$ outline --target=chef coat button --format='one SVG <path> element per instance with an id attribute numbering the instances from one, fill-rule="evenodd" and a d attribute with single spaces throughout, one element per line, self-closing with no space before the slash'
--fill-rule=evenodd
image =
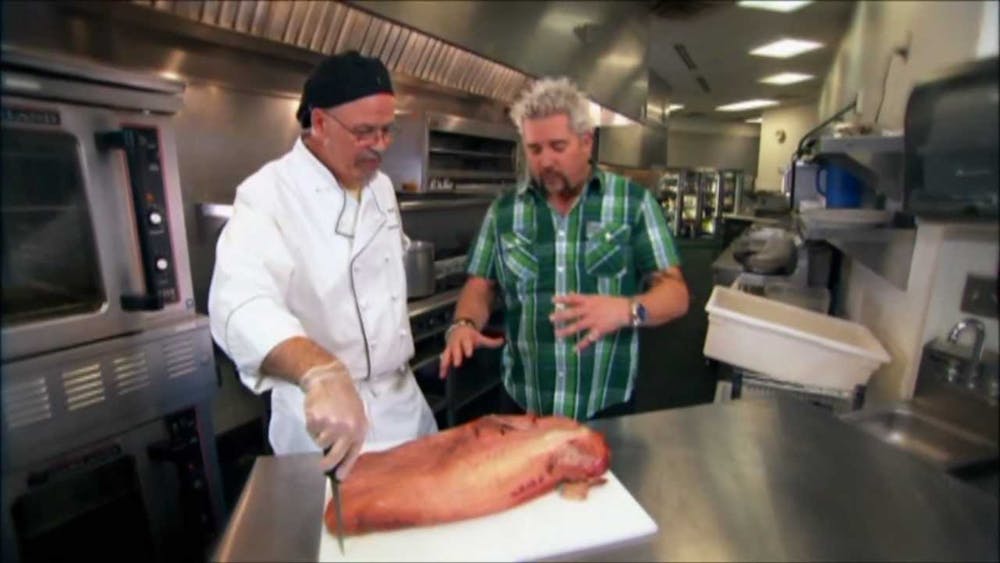
<path id="1" fill-rule="evenodd" d="M 565 377 L 565 373 L 563 370 L 559 370 L 558 372 L 557 370 L 557 376 L 559 379 L 563 379 Z"/>
<path id="2" fill-rule="evenodd" d="M 387 256 L 384 257 L 384 262 L 388 262 L 389 261 L 389 257 Z"/>
<path id="3" fill-rule="evenodd" d="M 605 236 L 606 240 L 610 241 L 612 238 L 612 237 L 611 233 L 606 233 Z"/>
<path id="4" fill-rule="evenodd" d="M 564 271 L 564 267 L 562 266 L 557 266 L 557 270 L 560 274 L 561 273 Z"/>
<path id="5" fill-rule="evenodd" d="M 565 231 L 561 229 L 558 231 L 558 235 L 560 238 L 564 238 L 565 236 Z"/>

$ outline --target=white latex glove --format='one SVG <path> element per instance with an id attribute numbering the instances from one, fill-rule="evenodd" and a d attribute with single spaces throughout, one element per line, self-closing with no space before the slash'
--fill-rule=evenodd
<path id="1" fill-rule="evenodd" d="M 309 369 L 302 378 L 299 385 L 305 394 L 304 406 L 307 430 L 321 449 L 329 449 L 321 462 L 323 469 L 327 471 L 340 464 L 336 472 L 337 478 L 343 480 L 349 473 L 361 451 L 367 431 L 368 423 L 365 407 L 345 366 L 338 361 Z"/>

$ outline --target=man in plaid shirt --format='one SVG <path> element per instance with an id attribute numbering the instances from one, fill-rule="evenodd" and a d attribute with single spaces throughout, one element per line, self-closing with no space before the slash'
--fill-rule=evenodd
<path id="1" fill-rule="evenodd" d="M 632 413 L 635 407 L 634 390 L 638 361 L 638 327 L 662 324 L 687 313 L 689 293 L 680 270 L 677 252 L 660 207 L 649 191 L 623 177 L 599 170 L 590 161 L 594 139 L 587 98 L 567 78 L 538 80 L 511 108 L 511 117 L 521 134 L 531 179 L 492 202 L 469 258 L 467 281 L 461 293 L 440 364 L 442 378 L 480 347 L 503 347 L 504 413 L 559 414 L 580 420 Z M 490 305 L 498 288 L 502 293 L 506 311 L 506 338 L 491 338 L 479 332 L 489 319 Z M 646 280 L 650 289 L 640 293 Z"/>

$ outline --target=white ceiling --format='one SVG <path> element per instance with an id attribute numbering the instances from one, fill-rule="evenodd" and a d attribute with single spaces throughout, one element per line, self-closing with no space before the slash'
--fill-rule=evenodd
<path id="1" fill-rule="evenodd" d="M 671 92 L 671 102 L 686 106 L 672 116 L 689 116 L 700 113 L 713 120 L 739 121 L 760 115 L 761 109 L 730 113 L 715 111 L 716 106 L 753 98 L 766 98 L 779 100 L 782 106 L 797 105 L 817 100 L 822 84 L 853 13 L 855 2 L 820 0 L 789 14 L 738 7 L 733 1 L 699 5 L 700 11 L 686 17 L 669 17 L 672 5 L 664 3 L 665 16 L 652 16 L 648 60 L 651 70 L 668 82 Z M 788 59 L 775 59 L 750 55 L 749 50 L 783 37 L 815 40 L 825 44 L 823 48 Z M 816 79 L 783 87 L 758 82 L 763 76 L 792 71 L 813 74 Z M 675 44 L 683 44 L 697 68 L 691 71 L 675 50 Z M 705 93 L 696 80 L 698 76 L 704 77 L 712 91 Z"/>

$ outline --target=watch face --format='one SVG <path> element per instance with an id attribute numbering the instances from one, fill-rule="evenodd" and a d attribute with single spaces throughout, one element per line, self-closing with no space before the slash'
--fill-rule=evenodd
<path id="1" fill-rule="evenodd" d="M 647 311 L 644 305 L 643 306 L 640 302 L 637 306 L 637 317 L 641 323 L 645 323 L 647 319 Z"/>

